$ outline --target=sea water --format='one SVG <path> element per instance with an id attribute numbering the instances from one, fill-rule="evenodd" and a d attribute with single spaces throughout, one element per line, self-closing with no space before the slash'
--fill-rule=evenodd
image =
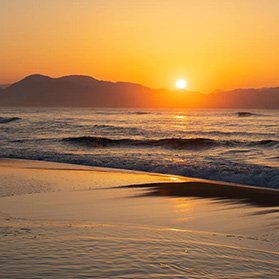
<path id="1" fill-rule="evenodd" d="M 0 108 L 0 157 L 11 158 L 31 159 L 79 164 L 163 173 L 221 181 L 275 188 L 279 188 L 279 110 L 158 110 L 154 109 L 72 108 Z"/>

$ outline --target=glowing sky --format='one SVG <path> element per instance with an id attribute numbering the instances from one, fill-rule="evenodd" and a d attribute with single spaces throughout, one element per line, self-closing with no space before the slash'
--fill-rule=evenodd
<path id="1" fill-rule="evenodd" d="M 174 89 L 176 80 L 181 78 L 187 80 L 187 89 L 208 92 L 220 88 L 225 90 L 242 87 L 266 87 L 279 85 L 279 0 L 102 0 L 0 0 L 0 84 L 13 82 L 33 73 L 39 73 L 55 77 L 71 74 L 86 74 L 102 80 L 123 81 L 138 83 L 154 88 L 167 88 Z"/>

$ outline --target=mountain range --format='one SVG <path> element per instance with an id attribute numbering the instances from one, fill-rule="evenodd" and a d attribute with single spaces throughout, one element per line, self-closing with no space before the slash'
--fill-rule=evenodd
<path id="1" fill-rule="evenodd" d="M 75 75 L 56 78 L 36 74 L 28 76 L 21 80 L 5 88 L 0 88 L 0 106 L 16 106 L 20 107 L 25 106 L 56 107 L 127 107 L 150 108 L 229 108 L 252 109 L 279 109 L 279 87 L 255 89 L 237 89 L 230 91 L 225 91 L 217 90 L 209 94 L 184 90 L 153 89 L 137 84 L 125 82 L 114 82 L 98 80 L 88 76 L 83 76 Z"/>

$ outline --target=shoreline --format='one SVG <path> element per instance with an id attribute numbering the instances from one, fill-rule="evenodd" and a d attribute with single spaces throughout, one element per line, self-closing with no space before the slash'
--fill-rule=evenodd
<path id="1" fill-rule="evenodd" d="M 256 190 L 256 196 L 270 195 L 270 191 L 260 188 L 239 186 L 188 178 L 139 172 L 116 170 L 38 161 L 0 159 L 0 259 L 2 263 L 0 274 L 4 278 L 15 278 L 30 277 L 30 269 L 34 278 L 51 276 L 61 278 L 88 274 L 88 279 L 93 273 L 101 278 L 127 278 L 126 274 L 141 274 L 146 279 L 151 274 L 161 274 L 188 278 L 192 273 L 198 277 L 208 273 L 217 279 L 220 274 L 220 266 L 224 267 L 222 274 L 242 278 L 244 273 L 258 274 L 255 278 L 278 278 L 279 238 L 278 229 L 279 207 L 261 206 L 232 197 L 231 189 L 250 195 L 251 190 Z M 232 198 L 223 199 L 210 196 L 212 192 L 222 189 Z M 121 263 L 119 271 L 115 269 Z M 129 269 L 134 265 L 135 270 Z"/>
<path id="2" fill-rule="evenodd" d="M 170 180 L 165 183 L 161 183 L 161 180 L 155 183 L 133 184 L 122 185 L 118 187 L 135 188 L 145 188 L 150 190 L 149 195 L 156 195 L 184 197 L 189 197 L 212 198 L 229 199 L 242 201 L 261 206 L 279 206 L 279 190 L 272 188 L 263 187 L 240 184 L 218 181 L 167 174 L 114 168 L 92 166 L 68 163 L 64 163 L 48 161 L 23 159 L 0 158 L 0 167 L 14 168 L 36 170 L 50 170 L 73 171 L 82 171 L 106 173 L 118 173 L 136 175 L 142 175 Z"/>
<path id="3" fill-rule="evenodd" d="M 199 218 L 203 219 L 203 215 L 211 216 L 210 209 L 213 217 L 217 208 L 229 209 L 228 213 L 222 214 L 217 218 L 226 220 L 225 215 L 230 213 L 237 223 L 243 211 L 237 211 L 238 207 L 247 211 L 247 215 L 263 215 L 263 219 L 269 222 L 265 216 L 279 213 L 279 191 L 271 189 L 226 183 L 168 175 L 94 167 L 70 164 L 28 160 L 0 159 L 0 212 L 4 212 L 8 216 L 33 220 L 63 220 L 103 222 L 138 223 L 152 225 L 159 225 L 179 224 L 180 228 L 184 228 L 185 224 L 193 222 L 197 228 L 208 228 L 208 222 L 204 220 L 196 222 Z M 220 229 L 226 231 L 224 224 L 215 224 L 213 221 L 216 232 Z M 148 217 L 149 212 L 153 213 Z"/>

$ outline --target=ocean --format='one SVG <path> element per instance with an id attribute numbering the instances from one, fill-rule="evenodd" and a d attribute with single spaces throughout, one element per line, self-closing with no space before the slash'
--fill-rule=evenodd
<path id="1" fill-rule="evenodd" d="M 80 165 L 67 165 L 34 161 L 1 160 L 0 177 L 0 278 L 194 278 L 278 278 L 279 263 L 278 207 L 264 203 L 266 194 L 274 191 L 246 191 L 242 188 L 234 188 L 247 193 L 243 200 L 221 194 L 214 198 L 207 198 L 202 192 L 207 192 L 201 182 L 190 184 L 180 177 L 121 171 L 125 169 L 170 174 L 279 189 L 279 110 L 177 110 L 42 108 L 0 108 L 0 157 L 71 163 Z M 189 186 L 194 184 L 200 192 L 198 196 L 185 195 Z M 104 169 L 86 167 L 81 165 L 97 166 L 122 169 L 110 172 Z M 254 201 L 263 199 L 263 203 L 253 203 L 248 196 L 254 196 Z M 214 184 L 205 183 L 206 187 L 214 187 Z M 152 187 L 148 183 L 160 183 Z M 172 188 L 180 191 L 168 191 Z"/>
<path id="2" fill-rule="evenodd" d="M 124 169 L 161 173 L 243 184 L 274 188 L 279 189 L 279 110 L 158 110 L 154 109 L 70 108 L 0 108 L 0 157 L 5 158 L 31 159 Z"/>

